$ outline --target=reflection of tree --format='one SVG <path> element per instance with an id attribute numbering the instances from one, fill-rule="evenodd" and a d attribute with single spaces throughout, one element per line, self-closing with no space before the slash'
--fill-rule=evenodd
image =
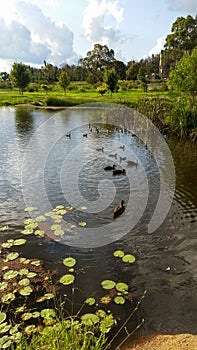
<path id="1" fill-rule="evenodd" d="M 33 118 L 30 111 L 28 109 L 24 108 L 16 108 L 15 115 L 16 130 L 17 130 L 19 136 L 28 134 L 29 133 L 30 133 L 33 127 Z"/>

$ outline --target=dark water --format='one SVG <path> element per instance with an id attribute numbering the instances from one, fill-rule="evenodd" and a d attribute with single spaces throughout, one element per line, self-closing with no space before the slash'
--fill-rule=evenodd
<path id="1" fill-rule="evenodd" d="M 96 113 L 89 109 L 76 109 L 57 112 L 16 108 L 1 108 L 0 113 L 0 226 L 8 225 L 8 232 L 1 232 L 1 242 L 10 237 L 19 235 L 25 217 L 24 208 L 29 205 L 36 205 L 41 215 L 57 204 L 71 205 L 74 201 L 79 206 L 88 206 L 88 211 L 71 211 L 68 219 L 73 224 L 84 220 L 91 232 L 84 238 L 75 230 L 73 236 L 69 234 L 57 243 L 53 238 L 39 246 L 33 241 L 25 248 L 24 255 L 41 258 L 48 268 L 57 268 L 56 263 L 66 256 L 71 255 L 77 258 L 78 266 L 85 269 L 85 274 L 77 277 L 77 286 L 83 290 L 85 298 L 96 291 L 98 296 L 101 292 L 100 283 L 104 278 L 127 282 L 136 300 L 140 298 L 145 289 L 147 292 L 133 323 L 138 322 L 143 317 L 146 321 L 140 332 L 141 334 L 166 333 L 172 334 L 186 332 L 196 334 L 197 314 L 197 180 L 197 151 L 194 144 L 175 139 L 166 140 L 170 148 L 176 171 L 176 189 L 172 205 L 163 223 L 153 232 L 149 232 L 147 228 L 158 200 L 161 180 L 158 165 L 164 162 L 163 155 L 158 152 L 156 161 L 151 148 L 146 148 L 144 143 L 127 131 L 107 123 L 101 112 Z M 112 221 L 112 209 L 123 197 L 127 206 L 123 223 L 131 221 L 131 228 L 121 235 L 122 221 L 118 221 L 112 237 L 111 225 Z M 112 256 L 115 249 L 121 249 L 136 256 L 136 263 L 132 265 L 124 265 Z M 113 164 L 126 169 L 127 174 L 113 178 L 110 172 L 104 172 L 103 166 Z M 132 310 L 132 306 L 113 306 L 114 313 L 124 319 Z M 128 167 L 125 160 L 120 161 L 120 156 L 139 161 L 138 167 Z M 102 195 L 103 202 L 99 202 L 99 184 L 105 180 Z M 119 153 L 117 158 L 110 158 L 109 154 Z M 97 208 L 93 208 L 94 201 L 98 201 Z M 104 152 L 95 150 L 104 146 Z M 132 200 L 132 207 L 128 205 L 130 196 Z M 71 138 L 64 136 L 71 131 Z M 73 185 L 76 176 L 77 186 Z M 121 145 L 125 145 L 125 150 L 121 149 Z M 82 136 L 87 132 L 87 137 Z M 95 131 L 98 126 L 99 132 Z M 147 187 L 149 192 L 147 197 Z"/>

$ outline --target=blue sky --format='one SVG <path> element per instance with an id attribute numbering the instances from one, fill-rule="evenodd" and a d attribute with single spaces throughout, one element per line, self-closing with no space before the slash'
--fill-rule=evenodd
<path id="1" fill-rule="evenodd" d="M 7 0 L 0 3 L 0 71 L 9 71 L 14 60 L 35 66 L 41 66 L 44 60 L 58 66 L 64 63 L 77 64 L 79 58 L 85 56 L 87 52 L 93 48 L 94 43 L 106 44 L 110 48 L 114 49 L 116 58 L 127 62 L 133 59 L 137 61 L 154 53 L 159 53 L 163 46 L 164 40 L 171 30 L 171 26 L 177 17 L 190 15 L 194 17 L 197 13 L 197 0 L 192 0 Z"/>

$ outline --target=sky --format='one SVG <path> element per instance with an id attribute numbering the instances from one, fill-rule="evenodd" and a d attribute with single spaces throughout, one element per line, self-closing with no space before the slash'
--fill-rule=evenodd
<path id="1" fill-rule="evenodd" d="M 177 17 L 185 17 L 190 14 L 195 17 L 197 13 L 197 0 L 6 0 L 0 2 L 0 72 L 9 72 L 14 62 L 22 62 L 30 66 L 40 67 L 44 61 L 60 67 L 64 64 L 78 64 L 79 58 L 85 57 L 88 51 L 93 49 L 95 43 L 106 45 L 115 52 L 115 58 L 126 63 L 132 60 L 137 60 L 159 53 L 163 47 L 166 37 L 171 31 L 171 26 Z"/>

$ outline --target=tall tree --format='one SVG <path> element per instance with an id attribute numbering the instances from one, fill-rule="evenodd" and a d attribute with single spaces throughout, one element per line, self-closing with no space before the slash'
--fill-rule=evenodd
<path id="1" fill-rule="evenodd" d="M 66 72 L 63 70 L 61 70 L 59 76 L 58 81 L 59 79 L 59 84 L 63 89 L 65 94 L 66 94 L 66 90 L 70 82 L 68 76 L 67 72 Z"/>
<path id="2" fill-rule="evenodd" d="M 112 95 L 112 94 L 117 88 L 118 80 L 118 76 L 115 70 L 113 69 L 106 71 L 105 76 L 105 81 L 108 87 L 111 92 L 111 97 Z"/>
<path id="3" fill-rule="evenodd" d="M 30 82 L 30 72 L 28 68 L 25 64 L 21 63 L 14 62 L 12 66 L 12 68 L 10 72 L 10 77 L 12 85 L 13 85 L 19 88 L 19 91 L 23 94 L 24 91 Z"/>

